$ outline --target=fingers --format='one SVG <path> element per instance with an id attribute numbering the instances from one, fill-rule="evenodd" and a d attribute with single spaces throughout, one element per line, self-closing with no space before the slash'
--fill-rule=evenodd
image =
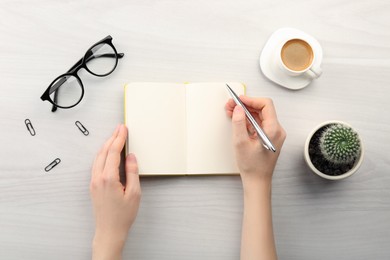
<path id="1" fill-rule="evenodd" d="M 275 108 L 272 99 L 266 98 L 259 98 L 261 97 L 254 98 L 243 95 L 242 95 L 238 98 L 244 103 L 248 110 L 249 111 L 253 113 L 257 113 L 261 112 L 262 116 L 267 119 L 276 119 L 277 117 Z M 225 108 L 227 115 L 231 117 L 236 104 L 233 99 L 229 99 L 225 105 Z"/>
<path id="2" fill-rule="evenodd" d="M 139 195 L 140 191 L 140 184 L 138 170 L 138 166 L 136 158 L 134 154 L 130 153 L 126 158 L 125 170 L 126 172 L 126 182 L 125 195 L 131 196 L 138 195 Z"/>
<path id="3" fill-rule="evenodd" d="M 104 169 L 105 164 L 109 148 L 115 139 L 118 134 L 120 126 L 119 124 L 114 131 L 111 137 L 108 139 L 100 150 L 95 158 L 95 160 L 93 166 L 92 172 L 93 176 L 95 174 L 102 173 Z"/>
<path id="4" fill-rule="evenodd" d="M 254 98 L 242 95 L 240 98 L 243 103 L 251 109 L 257 110 L 257 112 L 261 112 L 261 116 L 263 120 L 277 120 L 277 116 L 275 108 L 272 99 L 266 98 Z"/>
<path id="5" fill-rule="evenodd" d="M 116 179 L 119 179 L 119 169 L 121 157 L 121 152 L 125 144 L 127 137 L 127 128 L 123 125 L 121 125 L 115 138 L 108 149 L 106 162 L 104 168 L 104 173 L 110 175 L 108 176 Z"/>
<path id="6" fill-rule="evenodd" d="M 279 151 L 286 137 L 286 133 L 283 128 L 278 121 L 276 111 L 272 99 L 266 98 L 253 98 L 245 96 L 239 96 L 242 101 L 248 108 L 257 110 L 257 113 L 259 117 L 261 125 L 268 136 L 271 140 L 275 142 L 274 144 L 279 147 L 278 148 Z"/>
<path id="7" fill-rule="evenodd" d="M 230 117 L 232 117 L 233 113 L 233 111 L 236 105 L 234 101 L 232 100 L 234 99 L 229 99 L 227 103 L 225 104 L 225 108 L 226 114 Z"/>
<path id="8" fill-rule="evenodd" d="M 244 110 L 241 106 L 235 106 L 232 116 L 233 135 L 233 139 L 236 144 L 239 144 L 244 142 L 247 141 L 249 136 L 247 130 L 247 122 Z"/>

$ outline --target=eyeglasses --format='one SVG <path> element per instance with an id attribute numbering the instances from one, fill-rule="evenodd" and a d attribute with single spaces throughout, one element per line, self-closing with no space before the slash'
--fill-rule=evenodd
<path id="1" fill-rule="evenodd" d="M 44 101 L 46 100 L 53 104 L 52 112 L 55 112 L 59 108 L 67 109 L 76 106 L 82 99 L 84 95 L 84 87 L 80 78 L 77 74 L 79 70 L 83 68 L 93 75 L 100 77 L 106 76 L 112 73 L 115 69 L 118 63 L 118 59 L 123 58 L 124 53 L 118 53 L 112 43 L 112 36 L 108 36 L 96 43 L 88 49 L 83 58 L 82 58 L 65 73 L 57 77 L 49 86 L 40 98 Z"/>

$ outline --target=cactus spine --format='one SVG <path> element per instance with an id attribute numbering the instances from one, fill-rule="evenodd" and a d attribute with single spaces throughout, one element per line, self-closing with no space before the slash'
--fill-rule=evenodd
<path id="1" fill-rule="evenodd" d="M 347 164 L 351 162 L 357 158 L 360 154 L 361 148 L 360 140 L 357 133 L 351 128 L 347 126 L 340 124 L 334 124 L 325 129 L 320 139 L 320 148 L 324 158 L 333 163 L 338 164 Z"/>

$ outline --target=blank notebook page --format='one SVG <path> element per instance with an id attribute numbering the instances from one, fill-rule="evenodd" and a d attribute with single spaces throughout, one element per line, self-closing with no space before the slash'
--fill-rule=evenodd
<path id="1" fill-rule="evenodd" d="M 232 142 L 232 130 L 231 119 L 226 115 L 224 107 L 230 96 L 226 88 L 225 83 L 195 83 L 193 84 L 188 84 L 186 88 L 186 104 L 187 126 L 187 173 L 191 174 L 208 173 L 212 174 L 225 173 L 238 173 Z M 228 83 L 231 88 L 239 95 L 244 94 L 245 88 L 243 84 L 237 83 Z"/>
<path id="2" fill-rule="evenodd" d="M 183 84 L 167 83 L 133 83 L 127 85 L 125 91 L 126 98 L 125 117 L 126 124 L 129 130 L 128 139 L 128 152 L 136 153 L 140 173 L 159 174 L 184 174 L 186 171 L 186 141 L 185 88 Z"/>

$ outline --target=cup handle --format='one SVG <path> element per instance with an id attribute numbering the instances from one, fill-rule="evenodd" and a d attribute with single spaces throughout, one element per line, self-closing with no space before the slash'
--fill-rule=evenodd
<path id="1" fill-rule="evenodd" d="M 313 79 L 317 78 L 322 74 L 322 70 L 318 65 L 317 67 L 313 66 L 313 67 L 306 71 L 306 75 Z"/>

